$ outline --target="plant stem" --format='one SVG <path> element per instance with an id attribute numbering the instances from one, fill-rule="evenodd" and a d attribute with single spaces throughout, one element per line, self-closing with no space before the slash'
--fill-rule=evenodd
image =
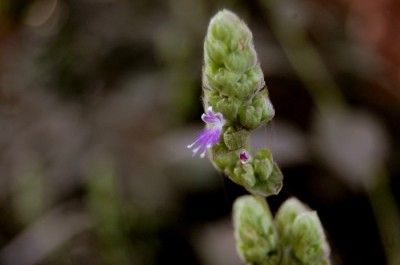
<path id="1" fill-rule="evenodd" d="M 384 169 L 376 176 L 374 185 L 365 185 L 365 189 L 373 211 L 379 231 L 388 265 L 396 265 L 400 264 L 400 215 L 396 206 L 396 202 L 391 192 L 387 173 Z"/>

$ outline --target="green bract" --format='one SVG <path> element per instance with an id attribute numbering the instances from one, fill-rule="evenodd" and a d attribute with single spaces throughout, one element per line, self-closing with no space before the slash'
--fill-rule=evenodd
<path id="1" fill-rule="evenodd" d="M 224 10 L 219 12 L 211 19 L 205 39 L 204 46 L 203 89 L 205 110 L 210 106 L 214 111 L 222 113 L 226 123 L 223 129 L 222 136 L 219 143 L 212 147 L 211 158 L 215 166 L 222 171 L 234 182 L 243 186 L 252 193 L 264 196 L 278 193 L 282 186 L 282 174 L 279 168 L 273 160 L 269 150 L 265 149 L 259 150 L 255 155 L 254 159 L 249 159 L 244 166 L 239 159 L 240 150 L 249 150 L 249 135 L 252 130 L 271 120 L 274 115 L 274 110 L 268 96 L 262 71 L 260 67 L 254 47 L 252 33 L 243 21 L 230 11 Z"/>

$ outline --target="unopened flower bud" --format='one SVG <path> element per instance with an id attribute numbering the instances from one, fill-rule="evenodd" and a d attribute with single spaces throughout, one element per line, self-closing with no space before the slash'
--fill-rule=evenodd
<path id="1" fill-rule="evenodd" d="M 230 127 L 225 130 L 225 131 L 223 135 L 223 139 L 225 144 L 228 148 L 230 150 L 237 150 L 245 147 L 247 144 L 249 133 L 247 130 L 236 130 L 231 127 Z"/>
<path id="2" fill-rule="evenodd" d="M 225 144 L 223 142 L 217 144 L 212 147 L 212 153 L 211 160 L 216 167 L 221 171 L 224 171 L 225 173 L 230 172 L 233 170 L 225 172 L 228 169 L 233 169 L 238 162 L 239 160 L 237 155 L 236 152 L 229 151 Z M 227 174 L 228 176 L 231 174 Z"/>
<path id="3" fill-rule="evenodd" d="M 282 185 L 283 175 L 281 171 L 275 162 L 274 161 L 272 171 L 269 177 L 266 181 L 258 178 L 257 173 L 256 174 L 256 185 L 254 185 L 250 191 L 255 194 L 261 195 L 262 196 L 266 196 L 275 195 L 279 193 L 282 188 L 283 184 Z"/>
<path id="4" fill-rule="evenodd" d="M 205 41 L 204 46 L 204 47 L 206 54 L 210 57 L 208 58 L 212 60 L 216 63 L 223 63 L 224 57 L 225 59 L 228 53 L 228 48 L 226 44 L 224 42 L 211 37 L 209 39 Z"/>
<path id="5" fill-rule="evenodd" d="M 241 161 L 239 165 L 238 163 L 233 170 L 232 174 L 231 175 L 234 182 L 245 187 L 253 187 L 256 183 L 256 178 L 255 178 L 253 166 L 250 164 L 243 164 Z"/>
<path id="6" fill-rule="evenodd" d="M 326 241 L 325 235 L 321 224 L 317 214 L 315 211 L 301 213 L 295 220 L 292 227 L 292 236 L 291 243 L 294 255 L 305 264 L 324 264 L 329 263 L 329 247 Z"/>
<path id="7" fill-rule="evenodd" d="M 240 105 L 240 101 L 234 98 L 220 98 L 215 105 L 217 110 L 224 114 L 230 121 L 235 121 L 237 118 L 239 108 L 241 104 Z"/>
<path id="8" fill-rule="evenodd" d="M 258 127 L 260 125 L 262 117 L 262 110 L 258 109 L 251 105 L 245 105 L 240 108 L 239 112 L 239 116 L 240 122 L 243 126 L 249 129 L 254 129 Z"/>
<path id="9" fill-rule="evenodd" d="M 260 149 L 257 153 L 255 157 L 253 162 L 255 170 L 257 176 L 260 181 L 267 181 L 271 174 L 272 174 L 273 168 L 272 154 L 271 153 L 268 149 Z"/>
<path id="10" fill-rule="evenodd" d="M 292 198 L 288 199 L 282 204 L 277 213 L 275 218 L 276 222 L 277 228 L 281 236 L 281 238 L 284 242 L 288 243 L 290 236 L 292 226 L 297 216 L 301 215 L 300 214 L 309 210 L 307 206 L 302 203 L 296 198 Z"/>
<path id="11" fill-rule="evenodd" d="M 249 153 L 245 150 L 242 150 L 239 154 L 239 158 L 241 163 L 244 164 L 245 164 L 249 161 L 250 157 Z"/>
<path id="12" fill-rule="evenodd" d="M 269 122 L 274 117 L 275 113 L 275 111 L 272 104 L 271 103 L 270 99 L 262 93 L 258 93 L 254 98 L 252 104 L 255 108 L 260 110 L 261 112 L 261 122 Z"/>

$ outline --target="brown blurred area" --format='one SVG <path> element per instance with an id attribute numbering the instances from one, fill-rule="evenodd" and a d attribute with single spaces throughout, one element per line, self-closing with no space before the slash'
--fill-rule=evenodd
<path id="1" fill-rule="evenodd" d="M 276 115 L 274 122 L 254 132 L 253 145 L 270 147 L 285 176 L 282 193 L 267 199 L 273 211 L 289 196 L 295 196 L 316 209 L 326 230 L 332 249 L 332 264 L 396 264 L 399 252 L 400 141 L 400 2 L 395 0 L 339 0 L 335 1 L 285 0 L 222 1 L 190 0 L 147 1 L 143 0 L 0 0 L 0 264 L 26 265 L 35 264 L 241 264 L 235 250 L 230 215 L 233 199 L 246 192 L 215 171 L 207 159 L 192 158 L 186 147 L 201 128 L 201 76 L 203 40 L 210 17 L 222 8 L 230 8 L 245 20 L 253 32 L 255 44 Z"/>
<path id="2" fill-rule="evenodd" d="M 396 47 L 400 42 L 400 38 L 399 34 L 400 30 L 400 24 L 398 18 L 400 14 L 400 3 L 394 0 L 374 1 L 360 1 L 357 0 L 353 1 L 343 1 L 349 13 L 348 18 L 354 26 L 357 36 L 363 43 L 381 56 L 384 61 L 384 71 L 388 74 L 387 78 L 390 78 L 396 87 L 394 91 L 399 99 L 399 87 L 400 82 L 399 78 L 400 74 L 400 52 Z"/>

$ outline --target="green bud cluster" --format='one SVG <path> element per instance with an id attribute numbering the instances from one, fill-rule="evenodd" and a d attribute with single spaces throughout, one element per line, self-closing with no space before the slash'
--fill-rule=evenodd
<path id="1" fill-rule="evenodd" d="M 233 181 L 243 186 L 252 193 L 264 196 L 278 193 L 282 186 L 282 174 L 279 168 L 272 158 L 270 151 L 266 149 L 259 150 L 254 157 L 244 163 L 239 158 L 239 153 L 243 150 L 249 150 L 249 136 L 251 131 L 272 119 L 275 113 L 267 92 L 262 71 L 260 67 L 254 47 L 252 33 L 243 21 L 230 11 L 224 10 L 219 12 L 211 19 L 205 39 L 204 47 L 203 92 L 205 109 L 211 106 L 214 111 L 222 113 L 226 122 L 219 143 L 213 146 L 211 154 L 211 160 L 218 169 L 222 171 Z"/>
<path id="2" fill-rule="evenodd" d="M 330 264 L 329 259 L 330 250 L 326 240 L 322 225 L 316 212 L 311 210 L 295 198 L 290 198 L 279 209 L 275 219 L 276 219 L 277 228 L 281 237 L 281 243 L 285 253 L 287 254 L 285 259 L 291 259 L 298 262 L 289 264 L 308 264 L 323 265 Z"/>
<path id="3" fill-rule="evenodd" d="M 252 157 L 249 153 L 249 140 L 251 132 L 262 124 L 271 120 L 275 113 L 265 88 L 264 76 L 260 67 L 254 47 L 252 33 L 243 21 L 230 11 L 222 10 L 213 17 L 210 22 L 204 44 L 203 95 L 204 109 L 223 114 L 223 120 L 217 128 L 219 136 L 219 142 L 214 141 L 205 148 L 211 147 L 210 158 L 216 168 L 223 172 L 234 182 L 244 187 L 254 195 L 242 196 L 235 201 L 233 209 L 233 220 L 237 250 L 241 258 L 249 265 L 329 265 L 329 249 L 322 226 L 317 214 L 295 198 L 291 198 L 283 204 L 274 219 L 263 196 L 267 196 L 278 193 L 282 186 L 283 174 L 273 159 L 271 152 L 265 148 L 258 150 Z M 198 151 L 200 147 L 195 147 L 194 154 Z"/>
<path id="4" fill-rule="evenodd" d="M 322 226 L 316 212 L 311 210 L 294 197 L 289 199 L 279 208 L 274 220 L 267 205 L 263 199 L 250 196 L 242 196 L 235 201 L 233 209 L 233 221 L 237 248 L 239 255 L 247 264 L 258 265 L 330 265 L 329 252 L 330 252 Z"/>
<path id="5" fill-rule="evenodd" d="M 243 196 L 235 201 L 233 209 L 233 221 L 235 229 L 235 237 L 237 250 L 242 260 L 250 264 L 256 264 L 271 265 L 278 264 L 280 259 L 278 235 L 277 230 L 274 225 L 272 216 L 267 205 L 264 200 L 250 195 Z"/>

